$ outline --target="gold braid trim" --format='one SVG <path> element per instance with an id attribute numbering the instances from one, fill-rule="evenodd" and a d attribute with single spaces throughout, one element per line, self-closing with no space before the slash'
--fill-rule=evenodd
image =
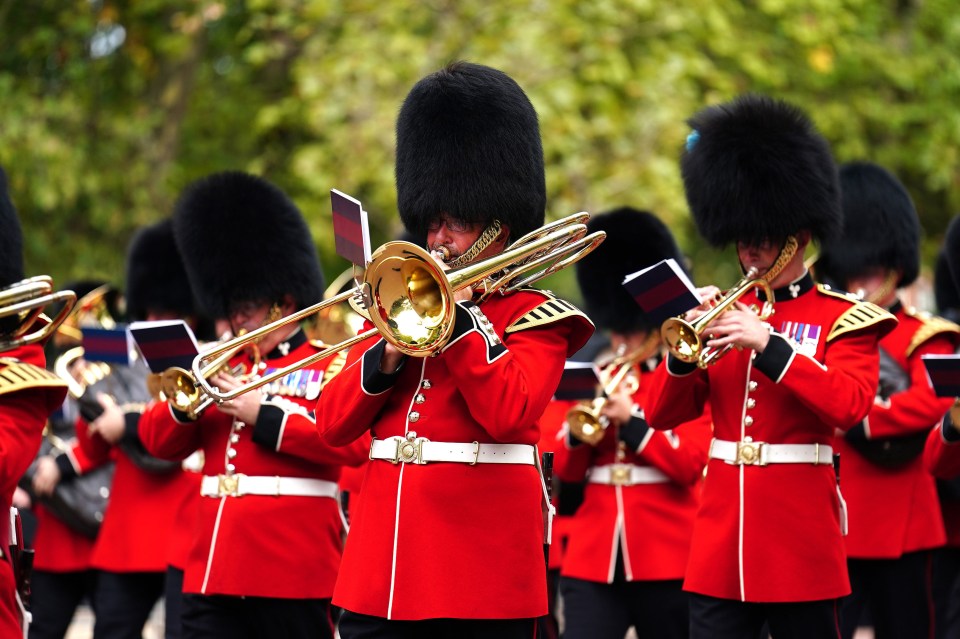
<path id="1" fill-rule="evenodd" d="M 827 343 L 844 334 L 856 331 L 891 320 L 897 322 L 892 314 L 870 302 L 857 302 L 841 315 L 833 325 L 827 337 Z"/>
<path id="2" fill-rule="evenodd" d="M 536 290 L 548 298 L 509 325 L 505 330 L 506 334 L 546 325 L 574 316 L 581 316 L 590 321 L 586 315 L 571 303 L 556 297 L 544 291 Z"/>
<path id="3" fill-rule="evenodd" d="M 450 268 L 456 268 L 464 266 L 470 263 L 497 238 L 500 234 L 502 226 L 500 221 L 495 219 L 487 226 L 478 238 L 468 250 L 447 264 Z"/>
<path id="4" fill-rule="evenodd" d="M 0 395 L 31 388 L 50 387 L 67 387 L 67 383 L 61 379 L 55 374 L 43 368 L 11 358 L 0 358 Z"/>
<path id="5" fill-rule="evenodd" d="M 346 361 L 348 348 L 340 351 L 334 356 L 325 370 L 321 382 L 321 390 L 332 379 L 343 370 Z"/>
<path id="6" fill-rule="evenodd" d="M 922 325 L 916 332 L 906 350 L 906 356 L 909 357 L 917 347 L 924 343 L 935 336 L 942 334 L 949 334 L 960 335 L 960 326 L 943 318 L 913 309 L 908 309 L 904 313 L 921 321 Z M 955 336 L 954 341 L 957 341 Z"/>

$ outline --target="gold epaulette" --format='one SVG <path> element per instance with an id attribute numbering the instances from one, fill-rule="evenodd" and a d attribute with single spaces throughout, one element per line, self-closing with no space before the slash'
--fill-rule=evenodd
<path id="1" fill-rule="evenodd" d="M 543 294 L 546 299 L 535 307 L 509 325 L 505 330 L 506 334 L 546 325 L 574 316 L 584 317 L 587 321 L 591 321 L 582 311 L 572 304 L 555 296 L 547 291 L 536 289 L 529 290 Z"/>
<path id="2" fill-rule="evenodd" d="M 0 395 L 26 389 L 44 387 L 66 387 L 67 383 L 53 373 L 43 368 L 11 358 L 0 358 Z"/>
<path id="3" fill-rule="evenodd" d="M 955 335 L 960 334 L 960 326 L 943 318 L 928 313 L 911 308 L 904 311 L 906 315 L 917 319 L 922 322 L 922 326 L 915 333 L 906 351 L 906 356 L 909 357 L 915 349 L 928 340 L 937 335 L 946 333 Z"/>
<path id="4" fill-rule="evenodd" d="M 342 370 L 346 362 L 348 349 L 345 349 L 340 351 L 334 356 L 325 370 L 321 382 L 321 389 Z"/>
<path id="5" fill-rule="evenodd" d="M 864 301 L 858 301 L 842 314 L 832 327 L 827 337 L 827 342 L 847 333 L 864 329 L 864 328 L 891 320 L 896 322 L 896 318 L 888 312 L 875 304 Z"/>

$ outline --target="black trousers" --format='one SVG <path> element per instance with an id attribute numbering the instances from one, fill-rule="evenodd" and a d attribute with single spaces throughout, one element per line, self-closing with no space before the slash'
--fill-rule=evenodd
<path id="1" fill-rule="evenodd" d="M 938 639 L 960 639 L 960 549 L 952 547 L 947 547 L 933 551 L 933 588 L 935 604 L 935 631 L 934 636 Z"/>
<path id="2" fill-rule="evenodd" d="M 34 618 L 29 630 L 29 639 L 63 639 L 72 620 L 78 605 L 86 598 L 93 605 L 94 594 L 97 573 L 91 570 L 61 573 L 37 570 L 32 573 L 31 611 Z"/>
<path id="3" fill-rule="evenodd" d="M 258 639 L 270 637 L 289 639 L 333 639 L 334 631 L 329 599 L 289 599 L 211 595 L 185 594 L 182 599 L 182 636 L 186 639 L 213 638 L 234 639 Z"/>
<path id="4" fill-rule="evenodd" d="M 166 573 L 164 594 L 165 602 L 165 639 L 182 639 L 182 592 L 184 571 L 169 565 Z"/>
<path id="5" fill-rule="evenodd" d="M 424 638 L 439 639 L 535 639 L 537 622 L 537 618 L 523 619 L 433 619 L 413 621 L 388 620 L 383 618 L 359 614 L 344 610 L 340 620 L 339 630 L 341 639 L 420 639 Z"/>
<path id="6" fill-rule="evenodd" d="M 934 611 L 932 587 L 932 551 L 922 551 L 906 554 L 898 559 L 879 559 L 875 560 L 849 559 L 848 564 L 852 593 L 841 602 L 841 627 L 843 639 L 852 639 L 865 607 L 869 606 L 876 639 L 925 639 L 930 637 L 934 624 Z"/>
<path id="7" fill-rule="evenodd" d="M 609 584 L 562 577 L 559 587 L 563 598 L 565 624 L 564 639 L 622 639 L 632 625 L 641 639 L 686 639 L 689 635 L 689 615 L 688 594 L 682 591 L 682 580 L 628 582 L 622 577 Z"/>
<path id="8" fill-rule="evenodd" d="M 768 631 L 772 639 L 835 639 L 839 638 L 838 605 L 837 599 L 806 602 L 770 603 L 756 603 L 722 599 L 690 593 L 690 639 L 765 639 Z"/>
<path id="9" fill-rule="evenodd" d="M 144 627 L 154 606 L 163 595 L 165 572 L 142 572 L 122 573 L 99 571 L 97 579 L 97 585 L 94 597 L 96 615 L 94 627 L 94 639 L 141 639 Z"/>

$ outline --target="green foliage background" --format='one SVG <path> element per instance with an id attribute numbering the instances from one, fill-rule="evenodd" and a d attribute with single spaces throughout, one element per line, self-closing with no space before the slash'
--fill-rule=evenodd
<path id="1" fill-rule="evenodd" d="M 583 210 L 598 212 L 623 204 L 649 209 L 666 219 L 692 260 L 695 281 L 729 284 L 737 277 L 731 256 L 702 247 L 686 211 L 676 160 L 688 130 L 684 120 L 702 107 L 751 90 L 784 98 L 805 107 L 831 142 L 838 160 L 870 159 L 900 175 L 915 199 L 925 231 L 924 261 L 931 265 L 947 222 L 960 205 L 960 99 L 960 14 L 950 0 L 511 0 L 423 0 L 415 2 L 360 0 L 93 0 L 74 2 L 1 0 L 0 5 L 0 114 L 0 163 L 7 169 L 24 228 L 28 274 L 49 273 L 58 281 L 94 276 L 122 283 L 125 246 L 136 228 L 169 214 L 179 191 L 190 181 L 216 170 L 242 169 L 266 176 L 288 191 L 308 218 L 330 280 L 346 266 L 333 252 L 328 192 L 335 187 L 359 198 L 371 214 L 375 246 L 399 232 L 393 182 L 394 119 L 404 95 L 418 78 L 457 58 L 505 69 L 527 90 L 540 115 L 546 158 L 550 218 Z M 576 300 L 573 278 L 565 272 L 549 285 Z M 237 246 L 238 260 L 257 249 Z"/>

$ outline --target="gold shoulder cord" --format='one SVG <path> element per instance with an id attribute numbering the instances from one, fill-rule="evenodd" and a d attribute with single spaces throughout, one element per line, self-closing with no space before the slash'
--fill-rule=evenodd
<path id="1" fill-rule="evenodd" d="M 827 343 L 844 334 L 862 329 L 894 318 L 890 313 L 870 302 L 857 302 L 840 316 L 831 328 L 827 338 Z M 846 296 L 838 296 L 849 300 Z"/>
<path id="2" fill-rule="evenodd" d="M 478 238 L 468 250 L 447 264 L 452 268 L 456 268 L 464 266 L 471 262 L 497 238 L 500 234 L 502 226 L 499 220 L 493 220 L 484 230 Z"/>
<path id="3" fill-rule="evenodd" d="M 53 373 L 35 365 L 24 363 L 12 358 L 0 358 L 0 395 L 31 388 L 48 387 L 66 387 L 67 383 Z"/>
<path id="4" fill-rule="evenodd" d="M 914 351 L 918 347 L 929 339 L 940 334 L 947 333 L 960 334 L 960 326 L 943 318 L 925 313 L 918 312 L 911 309 L 906 314 L 921 321 L 923 325 L 915 333 L 906 351 L 906 356 L 909 357 Z"/>
<path id="5" fill-rule="evenodd" d="M 510 324 L 505 330 L 505 334 L 508 334 L 553 323 L 572 316 L 580 316 L 590 320 L 582 311 L 572 304 L 544 291 L 536 291 L 544 294 L 548 298 Z"/>

